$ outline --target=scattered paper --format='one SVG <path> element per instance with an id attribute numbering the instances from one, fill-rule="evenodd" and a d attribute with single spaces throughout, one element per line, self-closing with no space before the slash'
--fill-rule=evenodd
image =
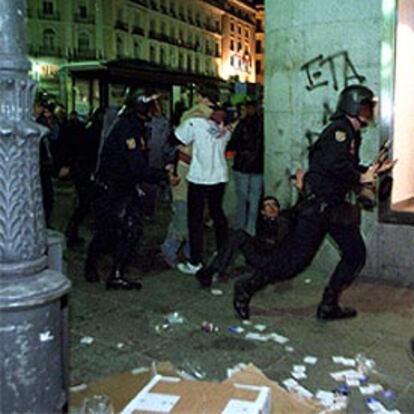
<path id="1" fill-rule="evenodd" d="M 131 373 L 134 375 L 139 375 L 143 373 L 145 373 L 149 371 L 149 368 L 145 367 L 137 367 L 139 368 L 135 368 L 131 370 Z"/>
<path id="2" fill-rule="evenodd" d="M 290 346 L 285 346 L 286 353 L 287 352 L 294 352 L 294 347 Z"/>
<path id="3" fill-rule="evenodd" d="M 244 320 L 243 319 L 242 324 L 248 326 L 252 325 L 252 322 L 248 320 Z"/>
<path id="4" fill-rule="evenodd" d="M 70 387 L 70 391 L 73 392 L 77 392 L 82 391 L 86 389 L 87 389 L 87 385 L 83 383 L 78 385 L 72 386 Z"/>
<path id="5" fill-rule="evenodd" d="M 305 278 L 305 283 L 308 284 L 312 283 L 311 282 L 311 279 L 307 278 L 306 280 Z"/>
<path id="6" fill-rule="evenodd" d="M 283 336 L 276 333 L 271 333 L 267 336 L 269 336 L 269 339 L 273 340 L 275 342 L 283 345 L 284 344 L 288 342 L 289 342 L 289 340 L 288 338 Z"/>
<path id="7" fill-rule="evenodd" d="M 124 348 L 125 344 L 124 346 L 124 343 L 118 343 L 117 345 L 117 349 L 121 349 Z"/>
<path id="8" fill-rule="evenodd" d="M 383 391 L 383 386 L 380 384 L 369 384 L 365 386 L 359 386 L 359 389 L 362 395 L 365 396 L 370 395 Z"/>
<path id="9" fill-rule="evenodd" d="M 344 382 L 342 381 L 355 380 L 359 380 L 364 377 L 362 374 L 355 370 L 343 370 L 345 371 L 333 372 L 335 373 L 330 373 L 330 375 L 334 380 Z"/>
<path id="10" fill-rule="evenodd" d="M 267 328 L 267 326 L 263 324 L 255 324 L 254 327 L 257 331 L 262 332 L 266 330 Z"/>
<path id="11" fill-rule="evenodd" d="M 264 342 L 268 341 L 269 339 L 268 335 L 263 335 L 259 333 L 254 332 L 250 332 L 245 335 L 246 340 L 247 339 L 250 340 L 254 340 Z"/>
<path id="12" fill-rule="evenodd" d="M 54 336 L 52 335 L 50 331 L 47 331 L 43 333 L 38 334 L 41 342 L 46 342 L 50 341 L 54 339 Z"/>
<path id="13" fill-rule="evenodd" d="M 212 295 L 216 296 L 220 296 L 223 295 L 223 291 L 219 289 L 211 289 L 210 291 Z"/>
<path id="14" fill-rule="evenodd" d="M 332 359 L 334 363 L 341 364 L 347 366 L 354 367 L 356 366 L 356 362 L 355 359 L 342 357 L 343 356 L 332 356 Z"/>
<path id="15" fill-rule="evenodd" d="M 282 383 L 286 388 L 288 391 L 292 391 L 303 397 L 308 398 L 313 398 L 313 394 L 308 390 L 304 387 L 300 385 L 297 381 L 291 378 L 290 378 L 283 381 L 282 382 Z"/>
<path id="16" fill-rule="evenodd" d="M 293 367 L 293 371 L 296 372 L 305 372 L 306 370 L 306 366 L 304 365 L 294 365 Z"/>
<path id="17" fill-rule="evenodd" d="M 94 338 L 89 336 L 83 336 L 85 337 L 81 338 L 80 343 L 86 345 L 90 345 L 94 342 Z"/>
<path id="18" fill-rule="evenodd" d="M 293 372 L 291 373 L 292 377 L 293 377 L 298 380 L 305 379 L 307 378 L 307 374 L 304 372 Z"/>
<path id="19" fill-rule="evenodd" d="M 306 356 L 306 358 L 305 356 L 303 360 L 305 364 L 315 365 L 317 363 L 318 359 L 317 357 L 311 356 Z"/>

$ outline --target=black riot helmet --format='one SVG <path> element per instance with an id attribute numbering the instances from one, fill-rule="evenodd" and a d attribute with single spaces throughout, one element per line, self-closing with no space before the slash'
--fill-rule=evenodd
<path id="1" fill-rule="evenodd" d="M 127 96 L 125 103 L 125 113 L 130 113 L 134 112 L 144 116 L 148 114 L 150 108 L 154 103 L 154 101 L 158 99 L 160 94 L 140 93 L 135 92 Z"/>
<path id="2" fill-rule="evenodd" d="M 336 110 L 331 119 L 334 119 L 345 114 L 352 117 L 357 118 L 364 124 L 374 118 L 374 109 L 376 102 L 376 98 L 372 90 L 365 86 L 361 85 L 351 85 L 342 90 L 339 96 Z"/>

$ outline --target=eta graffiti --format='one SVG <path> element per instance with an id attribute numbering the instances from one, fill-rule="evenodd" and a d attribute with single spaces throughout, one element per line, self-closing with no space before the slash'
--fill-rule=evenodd
<path id="1" fill-rule="evenodd" d="M 343 82 L 344 87 L 348 86 L 350 81 L 356 79 L 359 83 L 363 83 L 365 81 L 366 77 L 358 73 L 349 56 L 347 51 L 342 51 L 326 57 L 325 58 L 322 54 L 310 60 L 301 66 L 301 71 L 305 71 L 307 80 L 306 90 L 312 91 L 317 88 L 329 85 L 331 80 L 334 89 L 337 90 L 341 87 L 340 82 Z M 328 70 L 324 71 L 325 67 Z M 330 80 L 328 78 L 330 73 Z M 340 76 L 343 79 L 339 79 Z"/>

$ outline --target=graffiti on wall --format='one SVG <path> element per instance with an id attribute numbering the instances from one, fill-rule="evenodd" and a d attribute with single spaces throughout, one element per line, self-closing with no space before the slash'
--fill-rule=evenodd
<path id="1" fill-rule="evenodd" d="M 360 83 L 365 82 L 366 77 L 358 73 L 349 56 L 347 51 L 342 51 L 326 57 L 321 54 L 302 65 L 301 70 L 305 72 L 307 84 L 306 89 L 310 91 L 322 87 L 333 87 L 334 90 L 338 90 L 349 85 L 351 81 L 356 80 Z"/>

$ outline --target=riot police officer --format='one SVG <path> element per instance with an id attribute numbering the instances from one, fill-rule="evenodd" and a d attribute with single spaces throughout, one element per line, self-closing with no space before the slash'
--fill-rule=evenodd
<path id="1" fill-rule="evenodd" d="M 97 269 L 97 262 L 102 253 L 110 249 L 113 256 L 113 267 L 110 275 L 106 282 L 106 289 L 141 289 L 141 283 L 129 280 L 125 276 L 125 268 L 134 250 L 137 246 L 143 231 L 143 224 L 141 208 L 142 200 L 142 192 L 139 185 L 144 181 L 155 182 L 160 178 L 152 174 L 147 165 L 145 154 L 145 124 L 149 107 L 159 95 L 143 95 L 133 94 L 127 100 L 125 109 L 118 118 L 105 140 L 100 154 L 99 165 L 95 179 L 96 184 L 94 206 L 96 230 L 89 246 L 85 267 L 85 279 L 90 282 L 96 282 L 100 279 Z"/>
<path id="2" fill-rule="evenodd" d="M 341 259 L 330 278 L 317 311 L 317 318 L 321 320 L 331 320 L 355 317 L 358 313 L 353 308 L 342 308 L 339 304 L 339 297 L 344 290 L 351 285 L 365 264 L 366 256 L 366 248 L 359 229 L 358 209 L 346 201 L 347 194 L 364 184 L 374 182 L 376 174 L 392 167 L 393 163 L 387 160 L 380 169 L 377 164 L 367 168 L 359 165 L 359 149 L 361 141 L 360 130 L 374 118 L 375 97 L 370 89 L 361 85 L 352 85 L 344 89 L 339 96 L 336 113 L 332 116 L 332 121 L 323 131 L 311 150 L 309 156 L 309 169 L 305 177 L 305 185 L 308 189 L 308 194 L 298 214 L 297 223 L 289 242 L 280 247 L 273 257 L 271 264 L 265 269 L 258 269 L 251 277 L 238 281 L 235 286 L 233 305 L 238 315 L 244 319 L 249 319 L 249 303 L 254 293 L 263 288 L 268 284 L 294 277 L 309 265 L 323 241 L 326 233 L 332 237 L 341 252 Z"/>

